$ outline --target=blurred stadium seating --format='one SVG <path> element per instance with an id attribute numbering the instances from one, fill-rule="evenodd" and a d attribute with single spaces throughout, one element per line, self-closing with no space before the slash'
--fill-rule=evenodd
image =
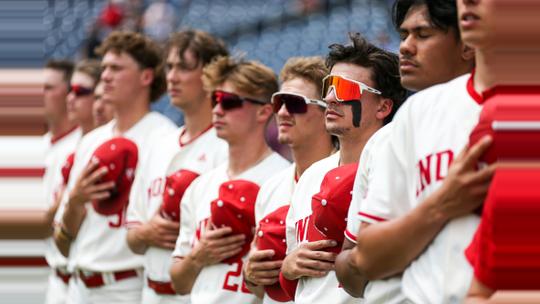
<path id="1" fill-rule="evenodd" d="M 167 0 L 177 12 L 179 28 L 190 27 L 206 30 L 225 39 L 234 51 L 246 53 L 247 58 L 258 59 L 278 72 L 287 57 L 302 55 L 325 55 L 329 44 L 336 42 L 345 42 L 347 31 L 359 31 L 382 47 L 392 50 L 397 50 L 398 39 L 391 25 L 389 13 L 389 1 L 385 0 Z M 2 1 L 0 15 L 0 66 L 21 67 L 40 67 L 48 58 L 80 58 L 90 32 L 98 17 L 108 1 L 104 0 L 52 0 L 40 1 L 26 0 L 24 1 Z M 148 5 L 153 1 L 147 0 L 142 3 L 143 7 Z"/>

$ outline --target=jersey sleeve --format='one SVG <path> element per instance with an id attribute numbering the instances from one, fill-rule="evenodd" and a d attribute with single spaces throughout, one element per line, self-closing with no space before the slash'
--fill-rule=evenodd
<path id="1" fill-rule="evenodd" d="M 295 249 L 298 245 L 296 241 L 296 230 L 294 216 L 294 195 L 293 193 L 293 198 L 290 205 L 286 218 L 286 240 L 287 248 L 286 253 L 288 254 Z"/>
<path id="2" fill-rule="evenodd" d="M 183 257 L 189 254 L 192 249 L 192 243 L 195 238 L 196 230 L 197 228 L 195 204 L 196 199 L 195 194 L 197 193 L 198 183 L 199 179 L 196 179 L 186 190 L 182 198 L 180 207 L 181 209 L 181 215 L 179 236 L 176 243 L 175 249 L 172 255 L 175 257 Z"/>
<path id="3" fill-rule="evenodd" d="M 145 166 L 140 166 L 142 167 L 138 170 L 130 192 L 129 203 L 127 213 L 126 224 L 125 224 L 128 229 L 141 225 L 149 220 L 148 209 L 147 211 L 148 202 L 146 201 L 147 195 L 146 191 Z"/>
<path id="4" fill-rule="evenodd" d="M 369 180 L 374 167 L 372 154 L 374 147 L 381 137 L 386 136 L 386 128 L 374 134 L 365 146 L 360 157 L 358 169 L 356 173 L 353 189 L 351 203 L 349 207 L 347 218 L 347 226 L 344 233 L 346 238 L 352 242 L 356 243 L 356 236 L 359 230 L 361 222 L 358 214 L 362 200 L 366 197 L 369 186 Z"/>
<path id="5" fill-rule="evenodd" d="M 388 128 L 387 134 L 381 137 L 370 153 L 372 158 L 370 172 L 367 180 L 368 186 L 367 193 L 363 199 L 358 197 L 359 202 L 358 215 L 360 221 L 372 224 L 398 217 L 406 212 L 407 208 L 410 204 L 410 191 L 413 181 L 410 175 L 411 170 L 409 161 L 412 157 L 412 150 L 409 146 L 413 139 L 407 109 L 401 108 L 391 124 Z"/>

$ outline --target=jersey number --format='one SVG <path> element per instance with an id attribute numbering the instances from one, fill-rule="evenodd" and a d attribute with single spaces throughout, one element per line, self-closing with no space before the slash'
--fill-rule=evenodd
<path id="1" fill-rule="evenodd" d="M 240 287 L 241 292 L 250 294 L 251 293 L 246 286 L 244 281 L 241 276 L 241 272 L 243 263 L 244 262 L 241 261 L 233 263 L 237 265 L 237 266 L 236 270 L 230 271 L 226 274 L 225 279 L 223 286 L 223 289 L 228 290 L 234 292 L 238 292 L 239 290 L 239 284 L 235 283 L 232 284 L 229 282 L 230 278 L 235 278 L 239 279 L 242 283 L 241 288 Z"/>
<path id="2" fill-rule="evenodd" d="M 123 208 L 120 212 L 114 215 L 111 215 L 117 217 L 116 222 L 114 222 L 110 220 L 108 224 L 109 224 L 109 227 L 114 228 L 119 228 L 123 226 L 125 222 L 126 219 L 125 214 L 125 208 Z"/>

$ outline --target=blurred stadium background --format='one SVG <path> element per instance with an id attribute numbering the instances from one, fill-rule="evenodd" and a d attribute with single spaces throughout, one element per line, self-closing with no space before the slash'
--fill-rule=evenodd
<path id="1" fill-rule="evenodd" d="M 20 0 L 15 1 L 0 1 L 0 67 L 23 68 L 39 68 L 50 58 L 68 58 L 77 59 L 94 56 L 93 49 L 111 30 L 128 30 L 144 32 L 158 41 L 164 41 L 173 30 L 189 27 L 206 30 L 224 39 L 234 53 L 243 54 L 248 58 L 261 61 L 278 72 L 288 57 L 296 56 L 325 55 L 331 43 L 345 42 L 349 31 L 361 32 L 377 45 L 396 52 L 400 41 L 391 23 L 390 10 L 393 0 L 110 0 Z M 154 105 L 154 109 L 166 114 L 178 123 L 182 123 L 181 115 L 171 107 L 165 97 Z"/>

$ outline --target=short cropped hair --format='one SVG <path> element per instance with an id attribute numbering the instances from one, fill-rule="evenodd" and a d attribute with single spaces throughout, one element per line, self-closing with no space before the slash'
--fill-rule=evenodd
<path id="1" fill-rule="evenodd" d="M 458 23 L 456 0 L 396 0 L 392 8 L 392 20 L 395 27 L 398 31 L 405 18 L 411 8 L 423 5 L 427 7 L 429 23 L 435 27 L 446 32 L 453 29 L 457 39 L 460 39 L 460 33 Z"/>
<path id="2" fill-rule="evenodd" d="M 371 79 L 374 83 L 375 88 L 382 92 L 381 97 L 392 99 L 393 103 L 392 112 L 385 118 L 384 123 L 390 122 L 394 115 L 405 99 L 407 93 L 406 89 L 402 87 L 400 80 L 399 67 L 399 60 L 396 54 L 386 51 L 370 43 L 358 33 L 350 33 L 349 37 L 352 43 L 347 45 L 335 44 L 330 45 L 330 51 L 326 59 L 326 63 L 330 70 L 336 63 L 349 63 L 371 69 Z"/>
<path id="3" fill-rule="evenodd" d="M 61 72 L 64 76 L 63 77 L 66 84 L 69 85 L 70 79 L 71 79 L 74 68 L 74 64 L 72 61 L 63 59 L 56 60 L 52 59 L 54 60 L 50 60 L 46 63 L 45 68 L 51 69 L 54 70 Z"/>
<path id="4" fill-rule="evenodd" d="M 96 53 L 102 56 L 109 52 L 113 52 L 117 54 L 125 53 L 131 56 L 138 64 L 141 69 L 151 69 L 154 73 L 154 78 L 150 88 L 150 101 L 155 101 L 166 91 L 166 81 L 163 62 L 162 53 L 157 44 L 149 38 L 141 34 L 132 32 L 125 32 L 117 31 L 110 34 L 100 46 L 96 49 Z"/>
<path id="5" fill-rule="evenodd" d="M 99 60 L 91 59 L 86 59 L 77 63 L 75 67 L 75 72 L 78 72 L 83 73 L 91 77 L 94 83 L 94 87 L 97 86 L 97 85 L 100 80 L 101 71 L 102 71 Z"/>
<path id="6" fill-rule="evenodd" d="M 204 67 L 214 59 L 220 56 L 225 56 L 229 55 L 226 45 L 224 41 L 206 32 L 193 29 L 189 29 L 171 34 L 166 48 L 167 54 L 172 48 L 177 48 L 181 59 L 184 59 L 185 52 L 189 50 L 194 54 L 196 61 L 196 65 L 192 68 L 196 68 L 200 64 Z"/>
<path id="7" fill-rule="evenodd" d="M 268 67 L 257 61 L 248 61 L 241 58 L 235 58 L 228 56 L 217 58 L 203 69 L 203 76 L 202 78 L 205 89 L 210 92 L 227 81 L 231 82 L 237 90 L 265 99 L 260 101 L 270 102 L 271 95 L 278 90 L 278 82 L 275 73 Z"/>
<path id="8" fill-rule="evenodd" d="M 295 78 L 300 78 L 315 85 L 318 95 L 322 90 L 322 81 L 324 77 L 328 75 L 329 71 L 328 67 L 326 66 L 323 57 L 314 56 L 312 57 L 293 57 L 287 60 L 280 73 L 280 80 L 282 83 Z"/>

